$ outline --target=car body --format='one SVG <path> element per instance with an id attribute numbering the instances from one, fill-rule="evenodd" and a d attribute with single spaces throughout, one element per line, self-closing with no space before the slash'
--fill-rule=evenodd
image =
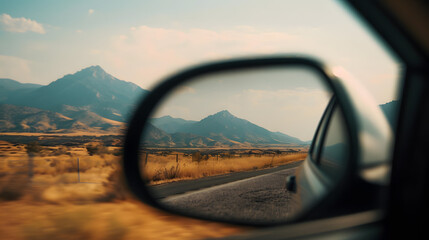
<path id="1" fill-rule="evenodd" d="M 359 124 L 352 126 L 361 128 L 355 139 L 361 143 L 357 152 L 359 156 L 358 165 L 354 166 L 358 171 L 362 181 L 344 192 L 330 192 L 343 197 L 340 205 L 327 207 L 325 212 L 313 217 L 320 220 L 306 221 L 294 224 L 258 230 L 228 239 L 289 239 L 302 238 L 311 239 L 328 238 L 351 239 L 395 239 L 405 235 L 409 238 L 425 239 L 429 235 L 425 228 L 425 223 L 420 220 L 427 217 L 429 213 L 427 204 L 429 197 L 427 190 L 429 186 L 429 163 L 425 149 L 428 143 L 429 96 L 426 92 L 429 87 L 429 33 L 425 23 L 429 22 L 428 3 L 419 0 L 407 1 L 400 0 L 394 1 L 346 0 L 345 2 L 364 19 L 384 42 L 389 49 L 404 62 L 403 88 L 400 94 L 401 101 L 397 124 L 394 130 L 396 136 L 392 135 L 387 123 L 379 111 L 365 103 L 368 98 L 355 88 L 353 84 L 346 83 L 344 88 L 351 97 L 354 107 L 346 111 L 353 111 Z M 308 158 L 296 180 L 303 186 L 310 186 L 310 182 L 304 183 L 313 171 L 311 165 L 312 159 Z M 375 194 L 380 193 L 380 185 L 385 187 L 388 182 L 388 188 L 382 187 L 388 193 L 376 198 L 375 202 L 379 201 L 375 206 L 367 203 L 375 203 L 373 198 L 365 202 L 368 192 Z M 325 128 L 322 120 L 318 132 L 323 132 Z M 331 114 L 329 108 L 324 119 Z M 339 212 L 332 215 L 332 209 Z M 312 151 L 319 149 L 313 145 Z"/>
<path id="2" fill-rule="evenodd" d="M 349 187 L 351 191 L 344 190 L 342 196 L 347 196 L 347 200 L 340 196 L 330 207 L 325 207 L 325 211 L 332 215 L 344 214 L 354 208 L 355 200 L 360 198 L 359 211 L 379 208 L 380 198 L 386 194 L 390 173 L 391 144 L 393 135 L 389 124 L 380 109 L 371 98 L 367 97 L 364 101 L 354 101 L 357 119 L 356 128 L 359 128 L 360 155 L 357 164 L 358 172 L 354 186 Z M 314 203 L 314 199 L 320 199 L 330 192 L 346 171 L 347 165 L 349 161 L 350 145 L 342 112 L 334 96 L 327 107 L 320 121 L 307 156 L 304 162 L 296 172 L 296 192 L 289 188 L 292 196 L 293 209 L 311 208 Z M 354 87 L 349 89 L 358 94 L 348 93 L 349 96 L 359 96 L 366 91 L 354 83 Z M 345 81 L 340 81 L 343 85 L 348 83 Z M 362 191 L 354 191 L 359 188 Z"/>

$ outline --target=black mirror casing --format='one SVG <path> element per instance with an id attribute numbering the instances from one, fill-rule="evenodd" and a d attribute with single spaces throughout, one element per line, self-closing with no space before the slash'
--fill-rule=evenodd
<path id="1" fill-rule="evenodd" d="M 358 168 L 358 163 L 361 153 L 360 149 L 361 145 L 358 137 L 360 129 L 356 109 L 350 96 L 339 79 L 334 76 L 323 64 L 316 60 L 307 57 L 287 56 L 277 56 L 273 57 L 240 59 L 223 61 L 205 64 L 185 70 L 168 78 L 155 88 L 140 102 L 128 124 L 128 129 L 125 137 L 124 150 L 123 167 L 126 183 L 130 190 L 138 199 L 147 204 L 156 208 L 173 213 L 206 220 L 220 220 L 206 217 L 202 217 L 197 214 L 179 212 L 164 206 L 151 196 L 151 193 L 146 186 L 141 173 L 139 165 L 139 150 L 141 146 L 140 141 L 144 128 L 157 104 L 170 92 L 183 83 L 199 76 L 207 75 L 222 72 L 246 69 L 253 69 L 269 67 L 302 67 L 314 72 L 319 75 L 329 89 L 330 88 L 337 99 L 338 104 L 342 111 L 346 125 L 349 144 L 348 161 L 345 170 L 344 178 L 338 182 L 329 194 L 311 208 L 299 214 L 292 222 L 296 222 L 323 217 L 327 214 L 327 210 L 335 208 L 334 205 L 347 200 L 348 194 L 360 180 Z M 271 226 L 276 224 L 253 223 L 236 221 L 221 221 L 223 222 L 256 226 Z"/>

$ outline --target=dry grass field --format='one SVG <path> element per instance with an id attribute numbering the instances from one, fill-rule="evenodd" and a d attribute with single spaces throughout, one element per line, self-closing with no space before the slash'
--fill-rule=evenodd
<path id="1" fill-rule="evenodd" d="M 222 157 L 217 155 L 207 157 L 209 158 L 198 161 L 193 160 L 193 156 L 189 154 L 188 156 L 178 152 L 172 152 L 167 155 L 157 154 L 149 154 L 146 164 L 142 164 L 145 174 L 146 180 L 151 184 L 156 184 L 187 179 L 195 179 L 203 177 L 242 171 L 247 171 L 267 168 L 286 164 L 305 159 L 307 153 L 282 154 L 242 156 L 236 156 Z M 147 157 L 143 154 L 142 158 Z M 145 162 L 143 158 L 141 162 Z"/>
<path id="2" fill-rule="evenodd" d="M 0 239 L 196 239 L 226 236 L 245 231 L 244 228 L 189 219 L 170 215 L 151 208 L 136 201 L 128 195 L 122 183 L 118 161 L 120 157 L 118 148 L 112 147 L 103 147 L 99 145 L 74 147 L 58 146 L 53 147 L 33 146 L 32 161 L 29 162 L 28 146 L 20 144 L 12 144 L 2 141 L 0 145 Z M 90 148 L 94 150 L 97 154 L 89 155 Z M 32 170 L 28 167 L 31 162 L 33 166 Z M 79 158 L 79 178 L 77 172 Z M 186 168 L 183 164 L 183 174 Z"/>

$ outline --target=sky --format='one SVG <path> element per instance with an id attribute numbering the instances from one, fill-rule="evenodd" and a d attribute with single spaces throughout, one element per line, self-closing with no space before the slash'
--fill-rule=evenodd
<path id="1" fill-rule="evenodd" d="M 198 77 L 178 88 L 160 103 L 152 117 L 156 118 L 168 115 L 179 118 L 198 121 L 210 115 L 226 110 L 236 117 L 244 119 L 274 132 L 282 132 L 305 141 L 311 140 L 321 117 L 333 93 L 327 88 L 319 75 L 309 69 L 296 67 L 282 68 L 265 68 L 249 70 L 243 70 L 210 75 L 205 77 Z"/>
<path id="2" fill-rule="evenodd" d="M 47 84 L 67 74 L 73 73 L 92 65 L 100 65 L 105 71 L 122 80 L 133 82 L 145 89 L 151 89 L 162 79 L 187 66 L 203 62 L 236 57 L 277 54 L 301 54 L 314 57 L 326 63 L 329 67 L 342 69 L 367 88 L 374 97 L 377 103 L 382 104 L 395 99 L 400 88 L 399 76 L 402 65 L 350 10 L 339 1 L 281 0 L 208 0 L 204 1 L 186 0 L 160 0 L 154 1 L 132 0 L 124 1 L 102 0 L 81 0 L 67 1 L 45 0 L 35 1 L 13 0 L 0 0 L 0 78 L 10 78 L 21 82 Z"/>

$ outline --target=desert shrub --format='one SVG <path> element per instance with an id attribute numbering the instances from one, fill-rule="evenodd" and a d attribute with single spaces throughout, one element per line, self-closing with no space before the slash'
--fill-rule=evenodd
<path id="1" fill-rule="evenodd" d="M 51 159 L 49 166 L 51 168 L 43 168 L 37 169 L 37 173 L 42 174 L 50 174 L 54 176 L 58 174 L 76 172 L 77 168 L 74 159 Z"/>
<path id="2" fill-rule="evenodd" d="M 31 142 L 25 145 L 25 147 L 26 151 L 28 155 L 35 155 L 40 154 L 43 148 L 42 148 L 38 142 Z"/>
<path id="3" fill-rule="evenodd" d="M 108 153 L 109 152 L 108 150 L 103 144 L 99 143 L 97 144 L 88 144 L 86 147 L 86 149 L 89 155 L 91 156 L 96 155 L 100 155 L 100 156 Z"/>
<path id="4" fill-rule="evenodd" d="M 71 155 L 68 148 L 65 146 L 59 146 L 58 149 L 56 149 L 52 151 L 52 155 L 56 156 L 63 155 Z"/>
<path id="5" fill-rule="evenodd" d="M 123 149 L 121 148 L 120 148 L 113 150 L 112 153 L 114 156 L 122 156 L 123 154 Z"/>
<path id="6" fill-rule="evenodd" d="M 173 179 L 178 177 L 179 176 L 180 168 L 178 163 L 176 166 L 172 166 L 169 168 L 164 168 L 163 172 L 164 174 L 164 179 Z"/>
<path id="7" fill-rule="evenodd" d="M 180 173 L 180 169 L 179 164 L 178 164 L 167 167 L 163 167 L 159 169 L 157 169 L 151 180 L 154 181 L 165 180 L 178 178 Z"/>
<path id="8" fill-rule="evenodd" d="M 16 174 L 11 174 L 4 179 L 3 178 L 0 187 L 0 200 L 7 201 L 12 201 L 17 200 L 24 196 L 27 189 L 30 183 L 30 180 L 28 176 L 24 174 L 18 173 L 14 173 Z"/>
<path id="9" fill-rule="evenodd" d="M 96 199 L 96 201 L 101 202 L 110 202 L 116 200 L 124 200 L 127 198 L 127 194 L 128 192 L 125 186 L 124 177 L 123 178 L 123 173 L 119 167 L 118 167 L 110 173 L 109 177 L 108 177 L 106 182 L 102 182 L 105 188 L 105 194 Z"/>
<path id="10" fill-rule="evenodd" d="M 201 153 L 199 152 L 196 152 L 192 153 L 192 161 L 195 162 L 200 162 L 202 158 Z"/>

